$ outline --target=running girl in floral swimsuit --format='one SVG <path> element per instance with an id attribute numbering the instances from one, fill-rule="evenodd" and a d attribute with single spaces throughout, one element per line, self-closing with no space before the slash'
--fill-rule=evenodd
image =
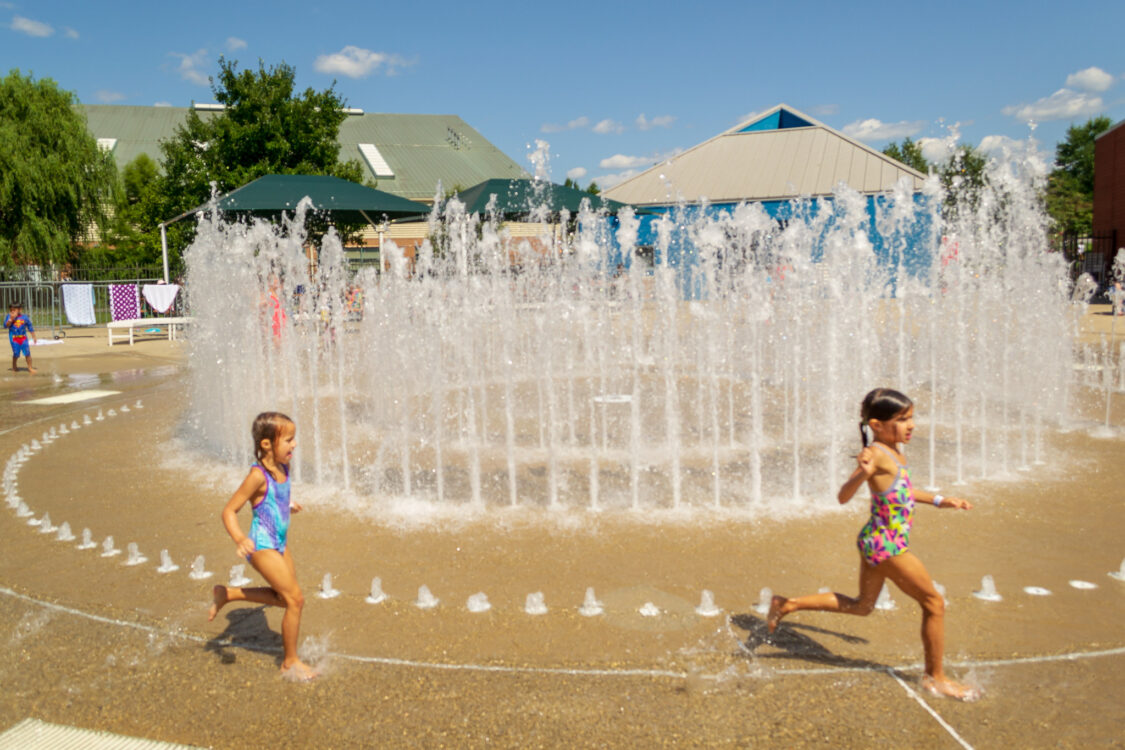
<path id="1" fill-rule="evenodd" d="M 860 429 L 864 447 L 857 457 L 857 467 L 838 492 L 839 503 L 847 503 L 865 481 L 871 491 L 871 516 L 858 535 L 857 544 L 861 557 L 859 595 L 855 598 L 836 593 L 822 593 L 789 599 L 781 596 L 772 597 L 767 623 L 770 634 L 775 631 L 783 617 L 795 611 L 812 610 L 864 615 L 871 612 L 886 579 L 890 580 L 922 606 L 922 637 L 925 654 L 924 688 L 932 694 L 963 700 L 976 700 L 980 692 L 946 678 L 943 669 L 944 633 L 944 601 L 922 563 L 908 548 L 915 503 L 930 504 L 937 508 L 970 509 L 972 504 L 964 500 L 930 493 L 913 487 L 907 465 L 897 446 L 910 442 L 914 427 L 914 408 L 910 399 L 898 391 L 881 388 L 869 392 L 862 402 Z"/>

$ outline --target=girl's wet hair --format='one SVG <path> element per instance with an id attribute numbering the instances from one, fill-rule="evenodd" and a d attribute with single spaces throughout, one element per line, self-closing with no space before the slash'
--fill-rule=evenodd
<path id="1" fill-rule="evenodd" d="M 886 421 L 892 419 L 913 406 L 912 400 L 901 392 L 888 388 L 876 388 L 868 393 L 864 398 L 861 405 L 861 418 L 859 427 L 863 446 L 867 447 L 869 442 L 866 430 L 869 420 L 874 419 L 881 421 Z"/>
<path id="2" fill-rule="evenodd" d="M 275 444 L 283 425 L 287 423 L 293 424 L 293 420 L 283 413 L 277 412 L 261 412 L 255 419 L 252 426 L 252 435 L 254 444 L 255 458 L 259 461 L 264 457 L 265 452 L 261 446 L 262 440 L 271 440 L 271 445 Z"/>

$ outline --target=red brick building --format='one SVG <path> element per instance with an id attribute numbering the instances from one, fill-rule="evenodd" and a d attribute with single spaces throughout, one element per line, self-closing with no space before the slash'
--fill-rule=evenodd
<path id="1" fill-rule="evenodd" d="M 1125 246 L 1125 119 L 1097 137 L 1095 141 L 1095 162 L 1093 224 L 1094 244 L 1107 254 L 1106 265 L 1111 264 L 1118 248 Z"/>

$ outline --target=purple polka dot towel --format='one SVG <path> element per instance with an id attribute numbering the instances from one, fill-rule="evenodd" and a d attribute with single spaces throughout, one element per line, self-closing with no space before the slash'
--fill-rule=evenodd
<path id="1" fill-rule="evenodd" d="M 112 317 L 114 321 L 135 319 L 140 317 L 139 299 L 136 284 L 110 284 L 109 291 Z"/>

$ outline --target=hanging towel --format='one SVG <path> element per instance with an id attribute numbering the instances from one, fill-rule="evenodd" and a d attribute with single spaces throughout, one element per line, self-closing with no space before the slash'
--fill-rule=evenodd
<path id="1" fill-rule="evenodd" d="M 142 289 L 142 293 L 145 299 L 152 308 L 159 313 L 164 313 L 171 308 L 181 287 L 175 284 L 145 284 Z"/>
<path id="2" fill-rule="evenodd" d="M 136 284 L 109 284 L 109 289 L 112 317 L 114 321 L 135 319 L 140 317 L 139 299 Z"/>
<path id="3" fill-rule="evenodd" d="M 62 292 L 65 312 L 69 323 L 76 326 L 87 326 L 96 324 L 93 300 L 93 284 L 64 284 L 62 288 Z"/>

